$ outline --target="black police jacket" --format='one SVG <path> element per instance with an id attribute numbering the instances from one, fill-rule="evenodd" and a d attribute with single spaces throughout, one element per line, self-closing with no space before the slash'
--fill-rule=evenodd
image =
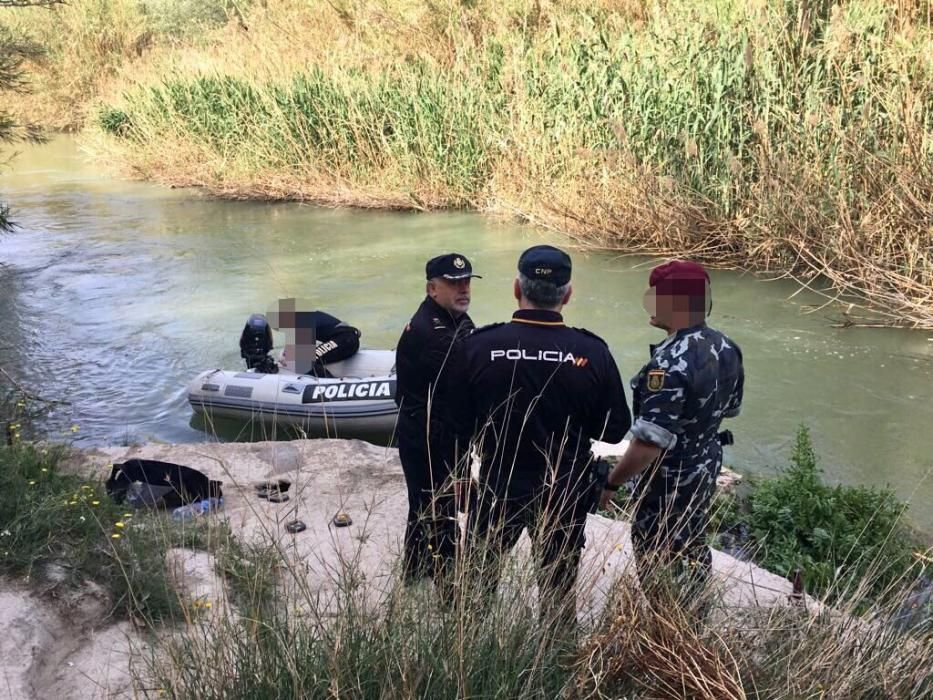
<path id="1" fill-rule="evenodd" d="M 395 400 L 399 407 L 399 430 L 423 432 L 427 425 L 427 409 L 430 395 L 431 421 L 444 425 L 449 423 L 449 404 L 451 400 L 449 384 L 453 356 L 458 351 L 460 343 L 475 327 L 469 315 L 465 313 L 456 318 L 432 299 L 427 296 L 402 332 L 396 348 L 396 361 L 397 383 Z"/>
<path id="2" fill-rule="evenodd" d="M 498 494 L 512 496 L 526 495 L 555 480 L 572 489 L 586 489 L 589 477 L 585 467 L 590 461 L 590 439 L 619 442 L 630 428 L 631 417 L 618 368 L 604 340 L 585 330 L 567 327 L 558 312 L 539 310 L 518 310 L 510 322 L 477 329 L 463 344 L 455 377 L 457 433 L 462 442 L 473 436 L 482 456 L 481 481 Z"/>
<path id="3" fill-rule="evenodd" d="M 296 312 L 296 327 L 301 328 L 314 328 L 315 340 L 321 342 L 330 340 L 341 327 L 349 327 L 339 319 L 323 311 L 312 311 L 308 312 Z"/>

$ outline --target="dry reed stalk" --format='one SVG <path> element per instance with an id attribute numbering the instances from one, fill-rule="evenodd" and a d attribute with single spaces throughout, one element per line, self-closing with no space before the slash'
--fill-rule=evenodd
<path id="1" fill-rule="evenodd" d="M 628 253 L 692 258 L 717 266 L 787 274 L 825 296 L 811 284 L 820 279 L 832 292 L 829 298 L 867 309 L 884 324 L 933 329 L 933 200 L 933 191 L 923 173 L 895 169 L 898 180 L 893 188 L 876 173 L 865 173 L 866 187 L 879 194 L 856 221 L 849 205 L 841 200 L 829 215 L 814 194 L 820 191 L 812 176 L 799 181 L 773 172 L 768 188 L 751 193 L 744 212 L 726 219 L 717 213 L 714 203 L 682 193 L 646 169 L 614 172 L 611 186 L 585 178 L 528 186 L 516 194 L 507 195 L 501 205 L 527 221 L 568 234 L 581 245 Z"/>

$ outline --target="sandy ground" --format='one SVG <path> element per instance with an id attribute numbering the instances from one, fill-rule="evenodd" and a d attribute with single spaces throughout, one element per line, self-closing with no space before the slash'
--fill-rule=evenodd
<path id="1" fill-rule="evenodd" d="M 395 580 L 407 505 L 403 477 L 396 450 L 358 441 L 310 440 L 289 442 L 152 445 L 91 450 L 77 454 L 69 466 L 93 478 L 107 479 L 111 464 L 135 457 L 163 460 L 192 466 L 223 482 L 225 504 L 222 513 L 206 517 L 225 517 L 234 532 L 247 540 L 276 541 L 294 569 L 302 573 L 309 590 L 331 590 L 340 573 L 351 567 L 375 590 L 383 590 Z M 95 596 L 84 594 L 68 605 L 53 604 L 23 589 L 7 585 L 0 588 L 0 614 L 6 633 L 0 636 L 0 698 L 77 698 L 128 697 L 134 693 L 129 667 L 134 654 L 145 653 L 145 642 L 128 622 L 95 630 Z M 582 615 L 598 614 L 614 581 L 633 565 L 628 523 L 590 515 L 579 587 Z M 791 583 L 762 569 L 714 551 L 714 573 L 722 585 L 725 605 L 771 605 L 787 603 Z M 214 614 L 230 614 L 222 583 L 216 576 L 209 555 L 172 549 L 167 562 L 180 590 L 190 599 L 212 600 Z M 288 478 L 292 483 L 289 501 L 277 504 L 257 498 L 253 484 L 275 478 Z M 337 512 L 346 512 L 354 522 L 348 527 L 335 527 L 332 521 Z M 286 531 L 285 524 L 299 518 L 308 528 L 297 535 Z M 524 536 L 513 556 L 530 557 L 530 544 Z M 602 453 L 612 453 L 615 448 L 603 447 Z"/>

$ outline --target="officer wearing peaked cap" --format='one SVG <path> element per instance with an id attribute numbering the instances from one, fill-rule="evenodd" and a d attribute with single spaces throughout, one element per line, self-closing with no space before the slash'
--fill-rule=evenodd
<path id="1" fill-rule="evenodd" d="M 590 495 L 591 439 L 619 442 L 630 427 L 630 415 L 618 369 L 605 343 L 591 332 L 566 326 L 561 311 L 571 298 L 571 258 L 558 248 L 541 245 L 526 250 L 520 258 L 513 292 L 519 306 L 510 322 L 478 329 L 464 342 L 457 369 L 457 418 L 460 437 L 473 440 L 481 459 L 478 488 L 468 518 L 468 576 L 476 576 L 476 586 L 465 587 L 466 593 L 478 589 L 482 598 L 495 592 L 501 558 L 514 546 L 525 527 L 533 541 L 538 560 L 538 579 L 544 621 L 565 623 L 575 619 L 575 586 Z"/>
<path id="2" fill-rule="evenodd" d="M 650 324 L 668 332 L 666 340 L 651 347 L 651 359 L 632 380 L 634 421 L 632 443 L 610 475 L 601 501 L 604 506 L 617 486 L 640 474 L 633 496 L 637 505 L 631 529 L 638 570 L 644 587 L 650 592 L 660 571 L 672 573 L 682 602 L 694 603 L 708 579 L 711 567 L 711 553 L 704 539 L 710 504 L 722 463 L 722 450 L 719 432 L 721 420 L 739 413 L 743 395 L 744 375 L 741 351 L 736 343 L 705 323 L 711 304 L 708 274 L 699 264 L 675 260 L 655 268 L 650 275 L 644 306 L 651 315 Z"/>
<path id="3" fill-rule="evenodd" d="M 475 276 L 469 260 L 461 254 L 450 253 L 433 258 L 426 263 L 426 297 L 404 330 L 398 342 L 396 354 L 399 453 L 407 485 L 409 506 L 404 544 L 403 564 L 405 577 L 409 582 L 431 574 L 444 591 L 449 590 L 447 574 L 455 554 L 459 530 L 451 485 L 455 456 L 455 437 L 450 428 L 450 403 L 455 399 L 450 384 L 452 359 L 464 337 L 475 329 L 469 313 L 471 279 Z"/>

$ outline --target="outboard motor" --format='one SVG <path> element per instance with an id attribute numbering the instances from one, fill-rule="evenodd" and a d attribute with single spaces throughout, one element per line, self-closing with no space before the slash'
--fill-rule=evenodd
<path id="1" fill-rule="evenodd" d="M 241 357 L 245 359 L 248 369 L 254 369 L 260 373 L 274 374 L 278 372 L 278 366 L 274 359 L 267 354 L 273 349 L 273 342 L 271 329 L 267 319 L 263 314 L 253 314 L 249 318 L 244 328 L 239 342 L 241 353 Z"/>

